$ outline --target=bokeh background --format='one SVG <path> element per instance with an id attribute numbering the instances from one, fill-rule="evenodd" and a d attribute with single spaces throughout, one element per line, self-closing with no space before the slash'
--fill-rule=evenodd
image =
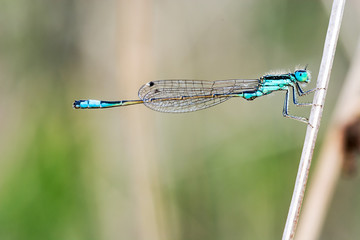
<path id="1" fill-rule="evenodd" d="M 167 114 L 155 112 L 141 105 L 109 110 L 73 110 L 72 105 L 73 99 L 137 99 L 138 87 L 151 80 L 180 78 L 212 80 L 234 78 L 256 78 L 272 71 L 290 71 L 308 64 L 314 81 L 318 73 L 328 21 L 331 1 L 261 0 L 194 0 L 151 0 L 121 1 L 69 0 L 57 1 L 35 0 L 1 0 L 0 5 L 0 240 L 79 239 L 197 240 L 202 239 L 281 239 L 294 184 L 306 126 L 302 123 L 282 118 L 284 94 L 278 93 L 250 102 L 240 99 L 233 99 L 213 108 L 189 114 Z M 360 234 L 360 176 L 340 180 L 320 239 L 357 239 Z M 359 34 L 358 0 L 349 0 L 347 4 L 314 160 L 314 164 L 335 103 L 350 64 Z M 291 107 L 292 114 L 307 116 L 310 110 Z"/>

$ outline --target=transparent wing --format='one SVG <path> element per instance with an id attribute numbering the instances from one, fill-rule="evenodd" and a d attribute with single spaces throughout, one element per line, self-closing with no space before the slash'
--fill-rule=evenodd
<path id="1" fill-rule="evenodd" d="M 176 113 L 196 111 L 207 108 L 223 102 L 232 97 L 234 97 L 243 92 L 257 90 L 259 83 L 258 79 L 245 80 L 241 79 L 232 79 L 230 80 L 209 81 L 197 80 L 161 80 L 149 82 L 141 87 L 138 92 L 139 98 L 143 101 L 146 106 L 154 110 L 162 112 L 178 112 Z"/>

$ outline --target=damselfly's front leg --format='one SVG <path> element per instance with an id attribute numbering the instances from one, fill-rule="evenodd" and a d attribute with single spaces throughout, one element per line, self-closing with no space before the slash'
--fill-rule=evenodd
<path id="1" fill-rule="evenodd" d="M 326 88 L 315 88 L 305 91 L 301 88 L 299 83 L 298 82 L 294 83 L 296 84 L 296 88 L 299 95 L 300 96 L 308 95 L 308 94 L 316 91 L 317 90 L 326 90 Z"/>
<path id="2" fill-rule="evenodd" d="M 303 91 L 303 90 L 300 86 L 298 82 L 296 82 L 295 85 L 297 92 L 299 96 L 303 96 L 308 95 L 308 94 L 316 91 L 317 90 L 321 90 L 321 89 L 325 90 L 325 88 L 317 88 L 311 89 L 307 91 Z M 293 101 L 295 105 L 300 106 L 322 106 L 320 105 L 319 105 L 311 103 L 298 103 L 296 97 L 295 91 L 293 86 Z"/>
<path id="3" fill-rule="evenodd" d="M 289 93 L 289 89 L 287 89 L 286 92 L 285 101 L 284 99 L 283 115 L 284 117 L 292 119 L 303 122 L 307 124 L 309 124 L 308 119 L 303 117 L 289 115 L 288 112 Z"/>
<path id="4" fill-rule="evenodd" d="M 293 103 L 297 106 L 311 106 L 314 104 L 310 103 L 299 103 L 297 100 L 297 95 L 295 91 L 295 87 L 291 86 L 292 87 L 293 97 Z M 299 96 L 303 96 L 305 95 L 300 95 L 299 93 Z M 312 88 L 311 90 L 313 90 Z"/>
<path id="5" fill-rule="evenodd" d="M 317 90 L 319 89 L 316 88 L 305 91 L 301 88 L 298 82 L 294 83 L 296 84 L 296 89 L 298 93 L 299 96 L 303 96 L 308 95 L 308 94 L 316 91 Z"/>

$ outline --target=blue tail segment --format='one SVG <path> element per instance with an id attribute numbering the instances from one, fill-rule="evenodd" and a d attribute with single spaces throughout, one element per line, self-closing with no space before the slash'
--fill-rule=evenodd
<path id="1" fill-rule="evenodd" d="M 120 106 L 123 104 L 123 101 L 109 101 L 91 100 L 75 100 L 75 101 L 73 104 L 73 108 L 77 109 L 96 108 L 106 108 Z"/>
<path id="2" fill-rule="evenodd" d="M 141 100 L 131 100 L 115 101 L 111 101 L 91 100 L 75 100 L 73 104 L 73 108 L 78 109 L 90 109 L 109 108 L 123 106 L 131 105 L 136 104 L 140 104 L 144 102 Z"/>

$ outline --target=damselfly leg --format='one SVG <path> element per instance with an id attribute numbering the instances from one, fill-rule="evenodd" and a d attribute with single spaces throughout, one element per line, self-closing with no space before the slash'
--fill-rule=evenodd
<path id="1" fill-rule="evenodd" d="M 287 89 L 286 92 L 285 101 L 284 99 L 283 115 L 284 117 L 292 119 L 309 124 L 309 122 L 307 118 L 297 116 L 289 115 L 288 111 L 289 107 L 288 105 L 289 99 L 289 89 Z M 295 104 L 295 98 L 297 97 L 295 97 L 293 99 Z M 295 96 L 295 94 L 293 95 Z"/>
<path id="2" fill-rule="evenodd" d="M 297 106 L 312 106 L 312 103 L 301 103 L 297 101 L 297 95 L 295 91 L 295 89 L 292 85 L 291 88 L 292 86 L 293 99 L 293 103 Z M 305 95 L 300 95 L 299 93 L 299 96 L 303 96 Z M 313 90 L 312 88 L 311 90 Z"/>

